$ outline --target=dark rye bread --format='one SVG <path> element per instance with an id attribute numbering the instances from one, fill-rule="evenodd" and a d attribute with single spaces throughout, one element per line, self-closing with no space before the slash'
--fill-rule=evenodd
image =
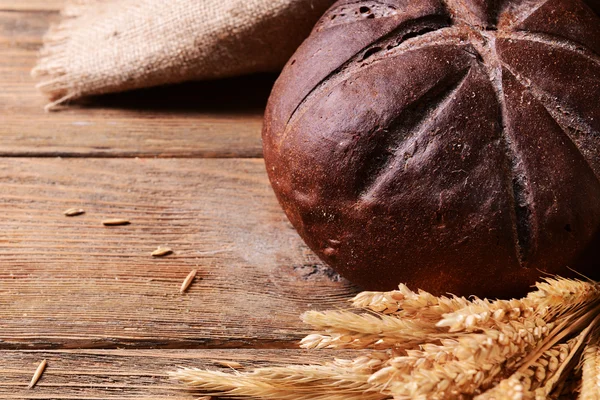
<path id="1" fill-rule="evenodd" d="M 289 62 L 275 85 L 266 112 L 263 131 L 264 155 L 272 186 L 289 219 L 310 248 L 345 277 L 368 290 L 393 289 L 400 282 L 438 294 L 478 295 L 489 297 L 506 297 L 524 294 L 539 277 L 548 274 L 574 275 L 573 268 L 590 277 L 600 277 L 600 21 L 597 1 L 565 0 L 388 0 L 358 1 L 340 0 L 327 12 Z"/>

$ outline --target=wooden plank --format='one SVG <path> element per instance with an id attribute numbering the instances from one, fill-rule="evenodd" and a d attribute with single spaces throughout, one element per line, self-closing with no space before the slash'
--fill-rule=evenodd
<path id="1" fill-rule="evenodd" d="M 0 227 L 0 349 L 87 347 L 295 347 L 295 341 L 308 332 L 298 317 L 305 310 L 347 306 L 346 300 L 356 290 L 323 265 L 305 246 L 284 216 L 269 186 L 262 159 L 96 159 L 0 158 L 0 207 L 2 214 Z M 179 286 L 192 269 L 198 269 L 198 276 L 186 294 L 179 294 Z M 103 227 L 101 220 L 114 217 L 127 218 L 132 222 L 129 226 Z M 162 259 L 149 256 L 158 246 L 170 246 L 175 253 Z M 69 218 L 62 215 L 62 210 L 79 206 L 87 211 L 84 215 Z"/>
<path id="2" fill-rule="evenodd" d="M 58 13 L 50 11 L 39 12 L 25 11 L 18 11 L 14 12 L 2 11 L 0 7 L 0 46 L 8 46 L 20 48 L 27 48 L 33 50 L 39 48 L 42 42 L 42 38 L 50 25 L 59 21 L 60 17 Z"/>
<path id="3" fill-rule="evenodd" d="M 179 366 L 211 369 L 225 371 L 231 370 L 218 365 L 214 360 L 237 361 L 246 368 L 279 365 L 317 363 L 328 360 L 339 354 L 350 359 L 360 352 L 307 351 L 296 350 L 188 350 L 184 351 L 170 350 L 84 350 L 62 351 L 0 351 L 0 399 L 74 399 L 83 400 L 114 399 L 160 399 L 189 400 L 196 399 L 201 393 L 189 391 L 168 377 L 167 372 L 175 370 Z M 27 386 L 37 365 L 43 359 L 47 359 L 48 363 L 44 374 L 34 389 L 28 390 Z"/>
<path id="4" fill-rule="evenodd" d="M 0 11 L 57 11 L 62 9 L 67 0 L 0 0 Z"/>
<path id="5" fill-rule="evenodd" d="M 207 82 L 198 82 L 99 97 L 71 107 L 64 111 L 53 113 L 44 112 L 43 107 L 47 101 L 35 88 L 36 83 L 29 74 L 35 64 L 42 35 L 51 21 L 58 19 L 56 13 L 0 12 L 0 126 L 0 156 L 133 157 L 262 157 L 262 148 L 260 135 L 263 110 L 275 75 L 260 75 Z"/>

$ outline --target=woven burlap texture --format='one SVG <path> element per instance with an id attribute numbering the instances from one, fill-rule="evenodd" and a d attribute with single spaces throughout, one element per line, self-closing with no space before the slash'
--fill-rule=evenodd
<path id="1" fill-rule="evenodd" d="M 210 79 L 244 74 L 279 70 L 307 35 L 322 13 L 332 4 L 332 0 L 78 0 L 71 0 L 64 9 L 62 21 L 51 28 L 45 37 L 39 61 L 32 73 L 40 82 L 37 87 L 51 99 L 46 109 L 55 109 L 69 100 L 87 96 L 192 80 Z"/>

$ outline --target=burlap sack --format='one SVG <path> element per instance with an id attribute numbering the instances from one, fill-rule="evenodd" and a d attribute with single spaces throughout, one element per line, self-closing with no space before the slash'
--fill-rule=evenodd
<path id="1" fill-rule="evenodd" d="M 335 1 L 331 0 L 77 0 L 69 3 L 63 12 L 63 21 L 48 32 L 38 65 L 33 71 L 33 76 L 40 79 L 39 89 L 48 95 L 52 102 L 46 108 L 51 109 L 69 100 L 85 96 L 185 81 L 223 77 L 249 73 L 279 70 L 307 35 L 318 18 Z"/>

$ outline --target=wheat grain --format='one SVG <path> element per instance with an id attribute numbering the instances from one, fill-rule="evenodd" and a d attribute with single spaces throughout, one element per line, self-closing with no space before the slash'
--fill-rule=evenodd
<path id="1" fill-rule="evenodd" d="M 368 380 L 382 390 L 389 388 L 396 398 L 412 398 L 420 396 L 443 396 L 450 391 L 465 393 L 474 393 L 481 387 L 490 384 L 502 371 L 503 365 L 509 360 L 520 360 L 527 352 L 541 347 L 555 325 L 535 316 L 533 307 L 525 300 L 503 301 L 492 302 L 476 299 L 470 305 L 457 310 L 453 316 L 460 315 L 467 316 L 461 321 L 462 329 L 477 325 L 468 323 L 468 316 L 483 314 L 482 321 L 487 322 L 486 317 L 494 321 L 494 328 L 479 329 L 482 333 L 459 335 L 456 340 L 447 340 L 440 346 L 432 344 L 425 346 L 420 350 L 411 352 L 406 356 L 393 359 L 390 366 L 381 369 Z M 305 320 L 320 329 L 343 331 L 344 328 L 363 334 L 385 333 L 388 337 L 394 337 L 394 333 L 382 329 L 380 321 L 389 317 L 350 317 L 348 313 L 334 312 L 334 314 L 324 313 L 313 314 Z M 368 297 L 363 297 L 361 305 L 370 304 L 379 298 L 370 293 Z M 435 333 L 428 341 L 440 339 L 439 332 Z M 457 319 L 444 325 L 455 327 Z M 396 325 L 387 321 L 384 325 L 388 328 Z M 437 302 L 427 299 L 426 307 Z M 407 335 L 403 334 L 402 339 L 406 340 Z M 421 330 L 413 328 L 413 333 Z"/>
<path id="2" fill-rule="evenodd" d="M 173 253 L 172 249 L 167 247 L 159 247 L 151 253 L 151 256 L 156 257 L 160 257 L 168 255 Z"/>
<path id="3" fill-rule="evenodd" d="M 578 335 L 570 345 L 569 351 L 566 357 L 560 362 L 556 371 L 554 371 L 550 377 L 546 377 L 545 381 L 541 387 L 537 388 L 535 392 L 536 396 L 536 400 L 542 400 L 547 399 L 560 381 L 566 380 L 566 376 L 565 371 L 570 368 L 572 369 L 571 361 L 581 348 L 591 329 L 596 325 L 598 320 L 594 319 L 592 323 Z"/>
<path id="4" fill-rule="evenodd" d="M 500 323 L 497 328 L 491 329 L 483 329 L 481 334 L 476 333 L 460 336 L 459 343 L 453 354 L 460 360 L 469 359 L 473 359 L 476 361 L 494 363 L 503 362 L 517 355 L 526 353 L 540 346 L 553 329 L 554 323 L 548 323 L 540 318 L 531 318 L 522 322 L 516 321 L 511 321 L 507 323 Z"/>
<path id="5" fill-rule="evenodd" d="M 180 289 L 180 293 L 184 293 L 189 287 L 193 281 L 198 271 L 197 269 L 193 269 L 187 276 L 182 283 Z"/>
<path id="6" fill-rule="evenodd" d="M 403 374 L 407 374 L 415 368 L 431 368 L 435 365 L 442 365 L 448 362 L 457 360 L 451 350 L 458 345 L 458 341 L 451 339 L 440 340 L 440 344 L 429 343 L 421 345 L 419 350 L 415 349 L 405 350 L 403 355 L 398 355 L 390 359 L 386 364 L 390 367 L 387 371 L 387 377 L 385 371 L 379 372 L 377 376 L 371 377 L 370 382 L 379 384 L 386 383 Z"/>
<path id="7" fill-rule="evenodd" d="M 234 369 L 243 369 L 244 367 L 239 363 L 234 361 L 220 360 L 214 360 L 215 363 L 220 365 L 226 367 Z"/>
<path id="8" fill-rule="evenodd" d="M 535 400 L 535 395 L 533 391 L 531 391 L 531 379 L 528 375 L 518 372 L 514 374 L 498 383 L 498 385 L 482 394 L 475 397 L 474 400 Z"/>
<path id="9" fill-rule="evenodd" d="M 597 344 L 587 347 L 584 353 L 584 359 L 582 377 L 581 394 L 580 392 L 579 400 L 600 400 L 600 349 Z"/>
<path id="10" fill-rule="evenodd" d="M 569 355 L 577 342 L 577 338 L 573 338 L 565 343 L 559 343 L 546 352 L 533 364 L 528 369 L 527 375 L 531 377 L 532 380 L 531 389 L 534 390 L 544 386 L 549 381 L 554 377 L 564 363 L 569 361 Z"/>
<path id="11" fill-rule="evenodd" d="M 41 377 L 44 372 L 47 365 L 47 361 L 45 359 L 40 362 L 28 386 L 29 389 L 33 388 L 37 383 Z"/>
<path id="12" fill-rule="evenodd" d="M 555 318 L 555 325 L 551 333 L 547 335 L 546 339 L 540 343 L 536 349 L 532 349 L 529 353 L 524 356 L 520 363 L 519 369 L 523 371 L 529 367 L 534 361 L 540 357 L 542 353 L 549 349 L 556 344 L 562 341 L 565 337 L 583 330 L 588 331 L 595 325 L 600 317 L 600 304 L 591 303 L 584 307 L 576 309 L 571 309 L 571 313 L 567 315 L 563 315 L 559 318 Z M 547 316 L 548 314 L 542 311 L 541 314 Z"/>
<path id="13" fill-rule="evenodd" d="M 69 217 L 81 215 L 85 213 L 85 210 L 76 208 L 72 208 L 65 210 L 63 213 L 64 215 Z"/>
<path id="14" fill-rule="evenodd" d="M 387 384 L 387 389 L 398 399 L 411 399 L 415 398 L 436 399 L 455 398 L 462 394 L 469 395 L 476 393 L 479 388 L 485 384 L 490 377 L 498 374 L 502 371 L 501 366 L 492 364 L 469 361 L 453 361 L 443 364 L 436 364 L 431 368 L 413 368 L 410 373 L 397 376 Z"/>
<path id="15" fill-rule="evenodd" d="M 102 224 L 106 226 L 115 226 L 126 225 L 130 224 L 130 221 L 126 219 L 118 218 L 112 218 L 110 219 L 106 219 L 102 221 Z"/>
<path id="16" fill-rule="evenodd" d="M 566 379 L 565 371 L 571 369 L 572 365 L 571 361 L 579 351 L 584 341 L 589 334 L 590 330 L 594 328 L 600 319 L 596 316 L 579 334 L 578 336 L 569 340 L 565 343 L 556 344 L 551 348 L 543 353 L 538 359 L 533 362 L 525 362 L 517 372 L 512 375 L 519 377 L 524 376 L 528 377 L 526 390 L 532 393 L 536 400 L 544 400 L 551 394 L 556 387 Z M 565 330 L 561 330 L 559 335 L 548 343 L 552 343 L 567 335 L 571 330 L 576 331 L 578 324 L 576 323 Z M 486 393 L 488 397 L 482 396 L 481 399 L 488 399 L 497 397 L 503 386 L 500 384 L 498 389 L 492 389 Z M 506 365 L 504 369 L 512 370 L 513 366 Z M 530 359 L 532 355 L 528 355 L 525 360 Z"/>

